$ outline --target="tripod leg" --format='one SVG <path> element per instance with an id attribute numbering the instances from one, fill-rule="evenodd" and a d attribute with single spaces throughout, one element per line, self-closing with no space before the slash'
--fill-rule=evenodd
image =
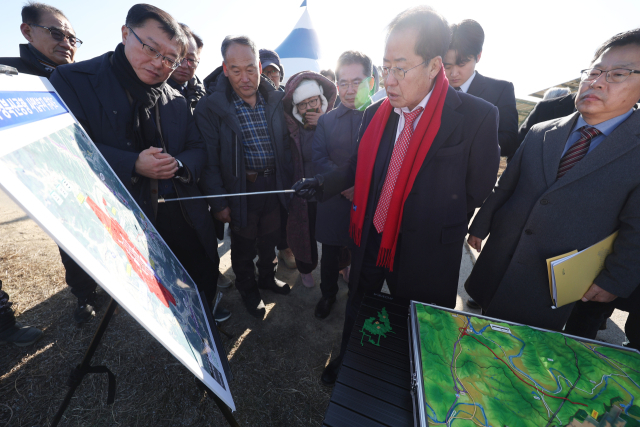
<path id="1" fill-rule="evenodd" d="M 238 423 L 235 419 L 231 410 L 216 394 L 210 391 L 207 391 L 208 396 L 209 396 L 213 399 L 220 410 L 231 427 L 240 427 Z"/>
<path id="2" fill-rule="evenodd" d="M 56 427 L 59 423 L 65 411 L 68 406 L 75 391 L 80 384 L 90 365 L 92 358 L 103 335 L 106 330 L 116 308 L 119 304 L 112 298 L 98 328 L 94 335 L 90 344 L 80 364 L 72 372 L 69 382 L 70 389 L 68 391 L 58 411 L 52 420 L 51 427 Z"/>

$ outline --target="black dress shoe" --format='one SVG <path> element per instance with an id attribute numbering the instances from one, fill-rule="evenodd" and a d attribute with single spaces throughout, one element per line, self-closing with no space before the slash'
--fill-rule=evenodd
<path id="1" fill-rule="evenodd" d="M 323 384 L 330 386 L 334 385 L 341 367 L 342 362 L 342 358 L 338 357 L 329 363 L 322 373 L 321 380 Z"/>
<path id="2" fill-rule="evenodd" d="M 249 314 L 261 320 L 264 318 L 266 311 L 265 306 L 260 295 L 259 291 L 256 289 L 251 291 L 245 292 L 240 292 L 241 296 Z"/>
<path id="3" fill-rule="evenodd" d="M 469 297 L 467 301 L 467 305 L 469 308 L 476 309 L 481 309 L 481 307 L 473 298 Z"/>
<path id="4" fill-rule="evenodd" d="M 81 299 L 78 299 L 76 308 L 73 314 L 73 318 L 76 324 L 80 325 L 85 323 L 92 319 L 95 315 L 95 310 L 97 306 L 96 299 L 97 301 L 97 295 L 96 291 L 94 291 L 86 297 Z"/>
<path id="5" fill-rule="evenodd" d="M 289 294 L 291 289 L 289 285 L 282 281 L 274 277 L 274 278 L 267 280 L 263 281 L 259 280 L 258 287 L 261 289 L 269 290 L 273 292 L 278 294 L 285 295 Z"/>
<path id="6" fill-rule="evenodd" d="M 325 319 L 330 313 L 331 309 L 333 305 L 336 301 L 336 296 L 326 299 L 324 297 L 320 299 L 316 306 L 315 311 L 315 317 L 321 319 Z"/>
<path id="7" fill-rule="evenodd" d="M 216 322 L 221 323 L 227 320 L 231 317 L 231 312 L 228 310 L 222 307 L 218 306 L 214 314 L 214 318 Z"/>

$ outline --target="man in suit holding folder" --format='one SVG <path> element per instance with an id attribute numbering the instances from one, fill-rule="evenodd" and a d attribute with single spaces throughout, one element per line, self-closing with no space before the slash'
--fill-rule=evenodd
<path id="1" fill-rule="evenodd" d="M 479 251 L 484 237 L 490 236 L 465 286 L 467 291 L 482 307 L 486 315 L 544 328 L 561 330 L 570 315 L 573 303 L 553 310 L 549 289 L 546 259 L 575 249 L 581 250 L 598 242 L 619 229 L 619 234 L 601 272 L 584 296 L 583 300 L 607 303 L 619 297 L 628 298 L 640 281 L 640 179 L 637 169 L 640 162 L 640 113 L 632 109 L 640 96 L 640 28 L 614 36 L 598 49 L 589 68 L 582 71 L 580 87 L 576 99 L 577 112 L 569 116 L 539 124 L 532 128 L 491 194 L 478 213 L 469 230 L 469 244 Z"/>

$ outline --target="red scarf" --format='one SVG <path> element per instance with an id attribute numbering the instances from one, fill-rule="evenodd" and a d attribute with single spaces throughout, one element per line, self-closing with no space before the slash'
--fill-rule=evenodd
<path id="1" fill-rule="evenodd" d="M 449 85 L 443 66 L 436 79 L 431 96 L 412 136 L 395 185 L 382 235 L 382 239 L 376 265 L 385 267 L 392 271 L 403 212 L 404 204 L 410 192 L 417 175 L 440 127 L 443 107 Z M 356 244 L 360 247 L 364 220 L 372 176 L 380 142 L 386 125 L 393 108 L 387 98 L 380 106 L 367 128 L 359 145 L 353 204 L 351 214 L 350 235 Z"/>

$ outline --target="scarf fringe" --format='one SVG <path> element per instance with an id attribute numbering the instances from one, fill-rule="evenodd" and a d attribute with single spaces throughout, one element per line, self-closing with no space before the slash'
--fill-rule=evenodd
<path id="1" fill-rule="evenodd" d="M 350 225 L 349 230 L 350 236 L 358 247 L 361 243 L 362 232 L 362 228 L 357 226 L 355 223 L 351 222 Z"/>
<path id="2" fill-rule="evenodd" d="M 392 268 L 392 264 L 393 258 L 392 253 L 393 253 L 392 249 L 380 247 L 377 260 L 375 265 L 377 266 L 389 269 L 391 272 Z"/>

